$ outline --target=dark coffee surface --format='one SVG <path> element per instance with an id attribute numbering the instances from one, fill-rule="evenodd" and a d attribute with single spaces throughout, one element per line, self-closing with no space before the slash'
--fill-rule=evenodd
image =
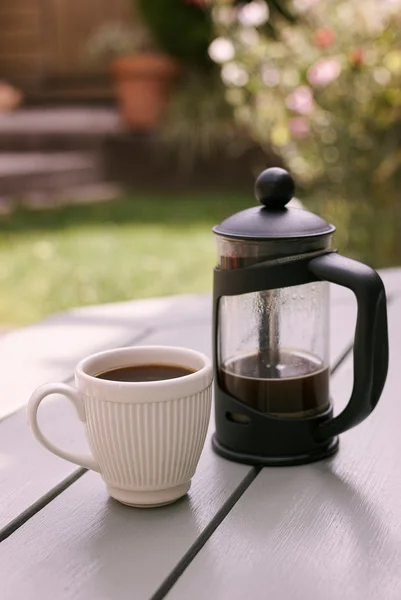
<path id="1" fill-rule="evenodd" d="M 254 354 L 229 361 L 219 370 L 219 379 L 222 389 L 254 409 L 266 413 L 278 416 L 297 417 L 306 417 L 321 413 L 329 407 L 329 371 L 316 357 L 294 352 L 281 350 L 279 363 L 275 366 L 268 365 L 259 354 Z"/>
<path id="2" fill-rule="evenodd" d="M 179 378 L 190 374 L 195 371 L 181 366 L 171 365 L 148 364 L 150 365 L 136 365 L 113 369 L 107 371 L 97 375 L 97 378 L 114 381 L 129 382 L 141 382 L 165 380 Z"/>

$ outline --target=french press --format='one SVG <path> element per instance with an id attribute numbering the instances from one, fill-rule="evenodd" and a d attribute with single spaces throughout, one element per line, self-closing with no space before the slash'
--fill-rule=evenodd
<path id="1" fill-rule="evenodd" d="M 336 228 L 320 217 L 301 208 L 285 207 L 294 194 L 294 181 L 284 169 L 272 168 L 261 173 L 255 184 L 256 196 L 263 206 L 250 208 L 233 215 L 214 228 L 218 246 L 218 264 L 214 273 L 214 305 L 213 309 L 216 431 L 212 442 L 215 451 L 226 458 L 243 463 L 266 465 L 292 465 L 312 462 L 333 454 L 338 449 L 338 435 L 358 424 L 370 414 L 378 402 L 386 379 L 388 366 L 388 340 L 385 290 L 380 276 L 370 267 L 340 255 L 332 248 L 332 236 Z M 334 418 L 329 386 L 329 281 L 351 289 L 357 298 L 358 310 L 354 346 L 354 381 L 352 394 L 347 407 Z"/>

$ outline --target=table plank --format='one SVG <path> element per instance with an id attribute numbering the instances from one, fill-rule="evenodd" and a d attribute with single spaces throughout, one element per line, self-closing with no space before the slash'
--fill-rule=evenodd
<path id="1" fill-rule="evenodd" d="M 153 594 L 182 562 L 185 555 L 189 558 L 196 552 L 237 498 L 246 488 L 256 473 L 252 467 L 228 462 L 214 455 L 210 446 L 210 437 L 214 427 L 212 422 L 190 496 L 174 506 L 146 511 L 140 511 L 123 507 L 108 499 L 103 484 L 97 474 L 85 474 L 0 545 L 0 562 L 3 566 L 3 589 L 7 590 L 5 598 L 23 597 L 27 600 L 32 598 L 83 599 L 146 598 Z M 161 329 L 146 337 L 145 343 L 184 345 L 211 354 L 210 314 L 206 320 L 193 325 L 183 322 L 180 327 Z M 333 307 L 332 319 L 337 325 L 333 328 L 332 345 L 336 360 L 350 341 L 351 332 L 348 325 L 354 318 L 354 303 L 344 301 Z M 34 551 L 39 536 L 41 550 Z"/>
<path id="2" fill-rule="evenodd" d="M 358 427 L 342 435 L 340 452 L 330 460 L 301 467 L 262 470 L 221 525 L 211 537 L 167 596 L 168 600 L 216 598 L 220 600 L 252 599 L 303 600 L 310 598 L 329 600 L 378 600 L 398 600 L 401 596 L 401 468 L 400 464 L 401 446 L 400 426 L 401 416 L 399 369 L 401 358 L 401 297 L 389 307 L 390 355 L 390 370 L 383 396 L 373 415 Z M 334 395 L 344 402 L 349 396 L 353 362 L 349 356 L 334 376 Z"/>

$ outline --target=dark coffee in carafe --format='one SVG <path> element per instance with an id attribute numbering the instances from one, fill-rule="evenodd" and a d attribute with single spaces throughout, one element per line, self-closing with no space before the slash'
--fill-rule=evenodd
<path id="1" fill-rule="evenodd" d="M 279 362 L 276 366 L 268 365 L 258 353 L 251 354 L 228 361 L 219 369 L 219 382 L 222 389 L 247 405 L 258 411 L 272 415 L 293 418 L 313 416 L 323 412 L 329 408 L 329 370 L 314 356 L 304 353 L 281 350 Z"/>

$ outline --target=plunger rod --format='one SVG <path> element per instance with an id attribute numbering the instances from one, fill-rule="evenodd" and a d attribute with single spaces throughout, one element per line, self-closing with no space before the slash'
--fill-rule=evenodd
<path id="1" fill-rule="evenodd" d="M 261 293 L 262 309 L 261 320 L 259 328 L 259 351 L 260 359 L 268 378 L 278 378 L 278 373 L 277 365 L 280 363 L 280 354 L 278 342 L 279 340 L 279 316 L 277 308 L 277 294 L 276 290 L 269 290 Z"/>

